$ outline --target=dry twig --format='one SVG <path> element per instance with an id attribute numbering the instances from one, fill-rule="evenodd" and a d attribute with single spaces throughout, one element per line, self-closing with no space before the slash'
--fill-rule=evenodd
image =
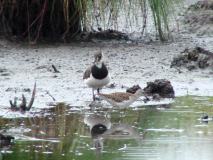
<path id="1" fill-rule="evenodd" d="M 17 105 L 17 99 L 19 98 L 15 97 L 13 103 L 11 99 L 9 102 L 11 107 L 11 110 L 16 111 L 23 111 L 21 112 L 29 111 L 31 108 L 33 104 L 35 98 L 36 90 L 36 82 L 35 82 L 31 98 L 29 103 L 27 106 L 27 101 L 25 96 L 24 95 L 23 93 L 22 96 L 22 101 L 20 105 Z"/>

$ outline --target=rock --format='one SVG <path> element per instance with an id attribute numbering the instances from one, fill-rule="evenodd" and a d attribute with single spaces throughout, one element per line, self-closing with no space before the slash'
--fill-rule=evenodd
<path id="1" fill-rule="evenodd" d="M 142 88 L 138 85 L 133 85 L 133 86 L 127 89 L 126 92 L 134 94 L 138 89 L 140 89 Z"/>
<path id="2" fill-rule="evenodd" d="M 208 67 L 209 66 L 208 61 L 209 61 L 209 57 L 202 57 L 204 58 L 200 58 L 198 62 L 198 64 L 199 68 L 203 69 Z"/>
<path id="3" fill-rule="evenodd" d="M 157 98 L 158 100 L 160 95 L 160 97 L 165 98 L 173 98 L 175 97 L 175 93 L 173 87 L 170 82 L 171 81 L 169 81 L 165 79 L 157 79 L 153 82 L 147 82 L 147 86 L 143 89 L 146 94 L 149 95 L 150 95 Z M 159 96 L 157 96 L 158 93 Z"/>
<path id="4" fill-rule="evenodd" d="M 210 66 L 213 66 L 213 52 L 211 52 L 200 47 L 194 47 L 196 48 L 185 49 L 181 54 L 176 57 L 174 57 L 171 63 L 170 67 L 184 67 L 188 69 L 190 71 L 197 69 L 204 69 Z"/>
<path id="5" fill-rule="evenodd" d="M 197 61 L 199 56 L 199 52 L 198 54 L 197 50 L 192 50 L 191 52 L 187 50 L 188 54 L 187 55 L 187 59 L 190 61 Z M 185 52 L 186 52 L 186 51 L 185 50 Z"/>
<path id="6" fill-rule="evenodd" d="M 158 100 L 158 102 L 161 98 L 161 97 L 158 93 L 154 93 L 156 94 L 153 94 L 152 98 L 154 99 L 152 100 Z"/>
<path id="7" fill-rule="evenodd" d="M 186 63 L 188 63 L 188 61 L 187 56 L 178 55 L 178 56 L 173 58 L 173 62 L 172 60 L 170 67 L 172 68 L 173 67 L 180 67 Z"/>

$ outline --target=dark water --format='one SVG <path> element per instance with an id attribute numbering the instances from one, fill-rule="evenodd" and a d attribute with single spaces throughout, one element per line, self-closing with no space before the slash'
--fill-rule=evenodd
<path id="1" fill-rule="evenodd" d="M 188 96 L 177 98 L 174 103 L 170 105 L 152 106 L 142 106 L 135 108 L 116 110 L 99 109 L 98 111 L 91 111 L 89 110 L 72 112 L 70 108 L 63 105 L 58 106 L 49 110 L 44 111 L 45 114 L 36 115 L 32 118 L 0 119 L 1 132 L 14 136 L 15 140 L 13 144 L 5 146 L 1 146 L 0 160 L 91 160 L 99 159 L 110 160 L 186 160 L 213 160 L 213 122 L 211 118 L 213 115 L 213 97 L 192 97 Z M 209 121 L 204 122 L 199 119 L 205 111 L 209 116 Z"/>

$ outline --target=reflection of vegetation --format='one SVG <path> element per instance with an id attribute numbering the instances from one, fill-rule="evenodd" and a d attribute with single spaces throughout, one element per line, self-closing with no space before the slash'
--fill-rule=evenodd
<path id="1" fill-rule="evenodd" d="M 19 0 L 2 0 L 0 3 L 0 33 L 9 36 L 16 36 L 20 38 L 26 38 L 30 41 L 36 42 L 39 38 L 47 38 L 50 40 L 71 39 L 77 35 L 82 31 L 91 30 L 91 27 L 100 27 L 104 29 L 119 29 L 121 20 L 126 22 L 122 25 L 130 26 L 135 25 L 140 26 L 142 34 L 147 26 L 148 8 L 151 8 L 153 19 L 161 40 L 165 39 L 165 32 L 168 32 L 169 27 L 168 22 L 169 8 L 174 8 L 173 2 L 180 1 L 178 0 L 103 0 L 36 0 L 32 1 L 28 0 L 27 1 Z"/>
<path id="2" fill-rule="evenodd" d="M 115 159 L 126 155 L 125 153 L 135 154 L 137 152 L 133 149 L 137 148 L 139 152 L 143 150 L 142 147 L 153 149 L 153 147 L 165 145 L 171 146 L 175 144 L 172 142 L 165 141 L 165 139 L 171 140 L 182 138 L 180 137 L 213 136 L 210 134 L 213 130 L 213 123 L 209 123 L 207 127 L 195 127 L 196 125 L 200 125 L 199 117 L 203 110 L 211 115 L 213 115 L 212 107 L 210 107 L 212 101 L 212 97 L 197 97 L 188 96 L 184 97 L 180 97 L 176 98 L 176 102 L 169 108 L 163 109 L 158 109 L 157 106 L 142 106 L 137 109 L 139 110 L 133 110 L 132 108 L 123 110 L 117 110 L 109 114 L 112 123 L 122 123 L 137 127 L 141 131 L 146 131 L 145 140 L 140 143 L 134 139 L 121 139 L 119 140 L 107 138 L 104 141 L 104 151 L 99 158 L 106 160 Z M 89 128 L 85 127 L 83 123 L 82 116 L 77 113 L 68 113 L 69 109 L 63 104 L 61 104 L 56 107 L 45 111 L 46 116 L 43 116 L 25 119 L 19 119 L 9 122 L 9 120 L 6 121 L 0 120 L 0 124 L 8 123 L 12 126 L 20 126 L 21 124 L 25 127 L 31 129 L 31 131 L 23 134 L 32 138 L 42 139 L 43 140 L 34 141 L 25 139 L 24 141 L 16 140 L 16 143 L 12 147 L 13 154 L 2 155 L 6 160 L 19 160 L 24 159 L 28 160 L 32 159 L 37 160 L 68 160 L 72 159 L 85 160 L 93 160 L 97 158 L 94 150 L 91 150 L 92 144 L 91 136 L 89 132 Z M 117 149 L 124 147 L 126 143 L 128 152 L 123 152 Z M 203 135 L 197 135 L 198 131 L 203 131 Z M 58 142 L 54 142 L 53 140 L 58 140 Z M 136 156 L 140 157 L 140 153 Z"/>

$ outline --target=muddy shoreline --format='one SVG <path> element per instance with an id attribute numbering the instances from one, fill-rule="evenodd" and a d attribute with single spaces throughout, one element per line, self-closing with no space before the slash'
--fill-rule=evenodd
<path id="1" fill-rule="evenodd" d="M 31 90 L 35 80 L 37 84 L 37 92 L 35 101 L 32 109 L 36 110 L 42 108 L 48 108 L 50 103 L 63 102 L 67 103 L 71 106 L 80 106 L 87 107 L 89 102 L 92 100 L 91 91 L 83 82 L 82 78 L 84 70 L 92 63 L 94 53 L 101 48 L 105 55 L 107 66 L 108 64 L 111 77 L 111 83 L 115 84 L 115 88 L 106 87 L 101 92 L 108 93 L 118 91 L 125 91 L 127 88 L 137 84 L 144 88 L 147 82 L 157 79 L 169 79 L 174 87 L 176 96 L 195 95 L 202 96 L 213 96 L 213 71 L 210 69 L 201 69 L 193 71 L 184 70 L 180 73 L 176 68 L 170 68 L 172 59 L 179 54 L 185 49 L 200 46 L 210 51 L 213 51 L 213 37 L 207 36 L 198 36 L 182 30 L 182 31 L 173 33 L 173 41 L 164 43 L 157 41 L 144 43 L 129 41 L 102 41 L 62 44 L 58 44 L 50 45 L 46 44 L 35 46 L 11 43 L 4 40 L 0 40 L 0 88 L 0 104 L 1 108 L 9 108 L 9 101 L 15 97 L 20 97 L 23 93 L 28 100 L 31 95 Z M 59 73 L 54 72 L 52 65 L 56 67 Z"/>
<path id="2" fill-rule="evenodd" d="M 118 90 L 126 90 L 124 89 L 138 83 L 141 86 L 145 86 L 148 81 L 152 81 L 156 79 L 161 79 L 165 78 L 170 80 L 175 89 L 176 96 L 182 96 L 187 94 L 205 96 L 212 96 L 213 94 L 213 81 L 212 70 L 206 69 L 191 72 L 184 69 L 181 74 L 174 68 L 169 68 L 173 57 L 177 55 L 186 48 L 200 45 L 210 50 L 213 50 L 213 38 L 207 38 L 211 41 L 206 41 L 202 38 L 193 39 L 185 36 L 178 40 L 170 43 L 155 42 L 148 44 L 141 44 L 143 43 L 134 44 L 96 43 L 98 44 L 91 43 L 72 44 L 66 45 L 60 44 L 56 46 L 47 46 L 41 47 L 39 46 L 29 47 L 11 44 L 5 44 L 1 42 L 1 47 L 0 51 L 1 55 L 1 63 L 0 68 L 2 72 L 0 77 L 1 81 L 0 101 L 2 106 L 7 106 L 9 100 L 16 96 L 20 95 L 28 89 L 32 87 L 36 80 L 38 88 L 35 105 L 36 106 L 40 103 L 39 107 L 44 107 L 46 102 L 54 100 L 47 94 L 47 90 L 59 102 L 67 101 L 74 105 L 80 104 L 78 102 L 91 101 L 91 96 L 90 89 L 83 83 L 82 78 L 83 73 L 86 67 L 91 64 L 94 52 L 100 48 L 103 50 L 106 58 L 106 62 L 109 66 L 110 74 L 112 78 L 111 83 L 115 83 L 115 88 L 112 89 L 108 88 L 103 89 L 103 92 L 112 92 Z M 54 65 L 61 73 L 55 73 L 51 66 Z M 26 96 L 30 96 L 30 93 L 26 93 Z"/>

